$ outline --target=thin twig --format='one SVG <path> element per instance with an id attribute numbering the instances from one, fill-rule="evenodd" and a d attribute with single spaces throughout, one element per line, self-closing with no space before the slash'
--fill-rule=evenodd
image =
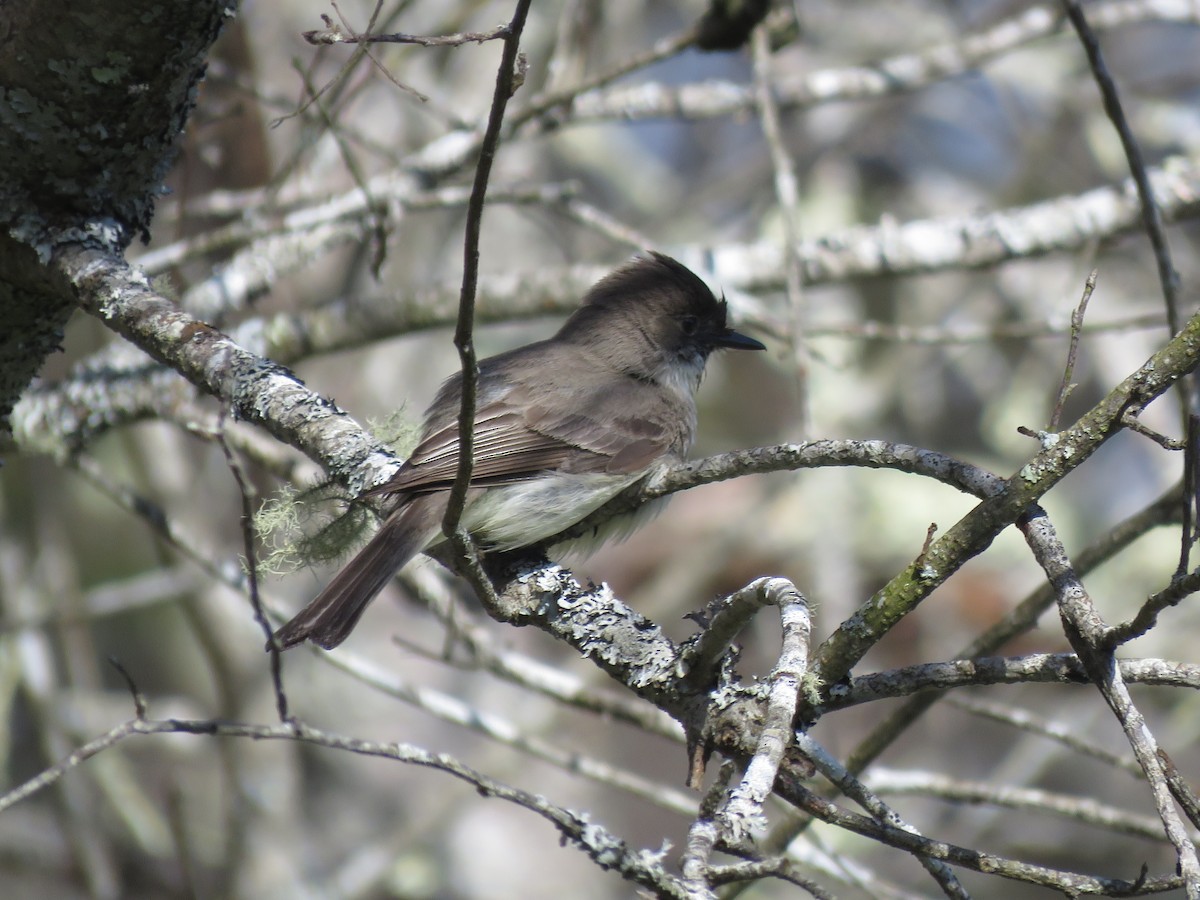
<path id="1" fill-rule="evenodd" d="M 120 674 L 130 693 L 135 709 L 135 715 L 138 720 L 145 720 L 147 713 L 147 707 L 145 697 L 124 665 L 115 657 L 109 656 L 109 664 Z"/>
<path id="2" fill-rule="evenodd" d="M 701 803 L 699 812 L 689 827 L 680 864 L 683 885 L 688 894 L 689 900 L 716 900 L 708 877 L 712 866 L 711 859 L 720 838 L 720 829 L 715 818 L 715 811 L 720 805 L 733 773 L 733 766 L 727 762 L 721 768 L 717 777 L 707 791 Z"/>
<path id="3" fill-rule="evenodd" d="M 1163 768 L 1173 795 L 1194 827 L 1200 828 L 1200 800 L 1179 771 L 1171 758 L 1163 749 L 1159 747 L 1158 756 Z"/>
<path id="4" fill-rule="evenodd" d="M 996 21 L 983 31 L 956 35 L 943 42 L 928 45 L 919 50 L 865 61 L 852 66 L 817 66 L 777 82 L 775 89 L 781 110 L 808 109 L 837 103 L 900 95 L 968 73 L 982 70 L 987 62 L 1063 31 L 1063 17 L 1056 2 L 1024 7 L 1016 15 Z M 716 117 L 731 118 L 755 112 L 754 86 L 730 80 L 714 79 L 700 83 L 670 84 L 652 81 L 618 85 L 608 90 L 582 93 L 572 101 L 573 122 L 662 118 L 697 120 Z M 1195 24 L 1195 9 L 1187 2 L 1112 0 L 1089 5 L 1089 13 L 1098 28 L 1113 30 L 1140 22 Z"/>
<path id="5" fill-rule="evenodd" d="M 370 34 L 370 25 L 366 33 L 357 34 L 352 32 L 348 34 L 327 15 L 321 14 L 326 29 L 303 32 L 302 36 L 308 43 L 319 46 L 341 43 L 354 44 L 389 43 L 412 44 L 428 47 L 460 46 L 469 43 L 480 43 L 497 39 L 507 39 L 511 31 L 511 24 L 498 26 L 487 31 L 454 33 L 449 35 L 429 36 L 400 33 L 382 34 Z"/>
<path id="6" fill-rule="evenodd" d="M 353 70 L 367 53 L 367 48 L 363 46 L 356 49 L 331 79 L 324 86 L 314 93 L 309 89 L 309 99 L 292 112 L 278 117 L 270 122 L 269 127 L 273 129 L 291 119 L 302 115 L 312 104 L 317 102 L 324 93 L 338 86 L 337 91 L 347 83 L 344 76 Z M 382 4 L 378 4 L 375 9 L 368 24 L 368 30 L 373 27 Z M 332 25 L 332 20 L 323 15 L 326 22 Z M 310 88 L 305 75 L 306 89 Z M 286 172 L 288 167 L 284 167 L 280 174 Z"/>
<path id="7" fill-rule="evenodd" d="M 1068 16 L 1086 52 L 1092 73 L 1103 99 L 1105 110 L 1119 136 L 1138 193 L 1143 224 L 1153 250 L 1170 333 L 1173 337 L 1180 332 L 1182 322 L 1178 298 L 1180 279 L 1173 263 L 1160 209 L 1155 198 L 1141 149 L 1124 113 L 1116 84 L 1104 61 L 1097 35 L 1088 22 L 1079 0 L 1062 0 Z M 1188 558 L 1193 537 L 1191 528 L 1197 513 L 1197 501 L 1192 493 L 1185 493 L 1182 501 L 1192 507 L 1185 511 L 1180 564 L 1176 574 L 1181 575 L 1189 569 Z M 1180 398 L 1184 430 L 1190 432 L 1194 398 L 1190 380 L 1182 377 L 1175 386 Z M 1200 468 L 1200 445 L 1189 439 L 1185 455 L 1185 472 L 1190 473 Z"/>
<path id="8" fill-rule="evenodd" d="M 798 867 L 789 859 L 782 857 L 773 857 L 768 859 L 754 860 L 731 864 L 711 866 L 708 871 L 709 882 L 714 885 L 721 885 L 737 882 L 745 882 L 747 886 L 766 877 L 774 877 L 801 888 L 816 900 L 835 900 L 835 895 L 828 892 L 816 882 L 802 875 Z M 722 893 L 723 898 L 730 895 Z"/>
<path id="9" fill-rule="evenodd" d="M 934 692 L 944 693 L 958 688 L 996 685 L 1041 684 L 1076 685 L 1088 682 L 1088 675 L 1078 655 L 1072 652 L 1034 653 L 1012 657 L 988 656 L 918 664 L 853 677 L 818 708 L 823 715 L 852 706 Z M 1153 658 L 1118 660 L 1116 664 L 1124 682 L 1195 690 L 1200 688 L 1200 665 Z M 862 765 L 857 758 L 851 758 L 856 768 Z"/>
<path id="10" fill-rule="evenodd" d="M 684 684 L 691 690 L 707 689 L 715 683 L 722 662 L 736 636 L 747 626 L 758 610 L 771 603 L 773 598 L 765 588 L 771 578 L 761 578 L 736 591 L 714 605 L 710 617 L 702 631 L 687 643 L 680 652 L 680 665 Z"/>
<path id="11" fill-rule="evenodd" d="M 1045 816 L 1061 817 L 1107 831 L 1114 835 L 1132 836 L 1165 844 L 1161 822 L 1153 816 L 1140 814 L 1124 808 L 1102 803 L 1091 797 L 1060 793 L 1042 789 L 1020 787 L 954 778 L 939 772 L 883 770 L 872 768 L 868 786 L 879 794 L 930 797 L 953 803 L 976 806 L 985 804 L 1011 809 L 1032 811 Z"/>
<path id="12" fill-rule="evenodd" d="M 763 806 L 771 794 L 786 752 L 793 742 L 793 723 L 803 680 L 807 672 L 811 625 L 807 600 L 791 582 L 784 578 L 762 578 L 751 584 L 765 602 L 778 606 L 783 631 L 781 653 L 769 677 L 764 721 L 753 756 L 747 765 L 742 780 L 733 790 L 718 816 L 724 836 L 736 844 L 746 841 L 766 823 Z"/>
<path id="13" fill-rule="evenodd" d="M 1164 830 L 1176 851 L 1177 868 L 1184 879 L 1189 900 L 1200 897 L 1200 862 L 1197 852 L 1171 798 L 1171 792 L 1157 751 L 1158 745 L 1143 715 L 1134 703 L 1111 650 L 1104 646 L 1105 626 L 1045 512 L 1036 506 L 1017 522 L 1033 554 L 1054 589 L 1066 636 L 1077 653 L 1089 676 L 1116 717 L 1144 773 Z"/>
<path id="14" fill-rule="evenodd" d="M 559 205 L 563 212 L 574 220 L 592 229 L 612 241 L 635 250 L 649 250 L 657 244 L 651 238 L 625 223 L 620 221 L 610 213 L 584 201 L 575 196 L 565 196 Z"/>
<path id="15" fill-rule="evenodd" d="M 456 644 L 465 650 L 467 661 L 463 668 L 479 669 L 531 693 L 539 694 L 559 704 L 601 716 L 606 720 L 620 722 L 675 743 L 682 743 L 683 736 L 680 724 L 665 713 L 623 693 L 602 691 L 577 674 L 553 663 L 541 661 L 500 644 L 489 630 L 482 627 L 464 608 L 456 593 L 450 590 L 444 578 L 430 568 L 414 567 L 400 575 L 412 596 L 449 629 L 453 628 Z M 442 654 L 433 654 L 420 647 L 413 647 L 415 652 L 451 665 L 458 663 Z"/>
<path id="16" fill-rule="evenodd" d="M 247 591 L 254 617 L 266 637 L 272 683 L 275 695 L 276 707 L 281 722 L 289 722 L 288 702 L 282 681 L 281 648 L 264 610 L 259 590 L 257 562 L 257 542 L 251 489 L 242 469 L 240 462 L 225 438 L 225 429 L 228 418 L 227 412 L 223 412 L 218 421 L 215 436 L 238 488 L 242 506 L 242 517 L 241 521 L 247 586 Z"/>
<path id="17" fill-rule="evenodd" d="M 910 326 L 869 319 L 844 323 L 814 323 L 807 331 L 809 338 L 818 338 L 889 342 L 929 346 L 968 344 L 993 344 L 998 341 L 1052 338 L 1071 333 L 1072 324 L 1054 317 L 1044 320 L 1015 321 L 981 325 L 963 324 L 924 326 Z M 1148 313 L 1115 318 L 1107 321 L 1086 323 L 1081 330 L 1088 334 L 1115 331 L 1125 332 L 1161 327 L 1166 319 L 1162 313 Z"/>
<path id="18" fill-rule="evenodd" d="M 1160 613 L 1166 609 L 1176 606 L 1186 598 L 1200 591 L 1200 571 L 1195 571 L 1187 575 L 1173 577 L 1170 584 L 1164 589 L 1150 596 L 1131 620 L 1108 629 L 1105 635 L 1105 645 L 1111 650 L 1147 633 L 1156 625 Z"/>
<path id="19" fill-rule="evenodd" d="M 958 694 L 947 694 L 946 703 L 968 713 L 1006 724 L 1026 732 L 1044 737 L 1059 744 L 1073 752 L 1093 758 L 1140 778 L 1143 774 L 1136 763 L 1098 746 L 1095 741 L 1078 733 L 1070 724 L 1062 724 L 1047 720 L 1022 709 Z"/>
<path id="20" fill-rule="evenodd" d="M 806 733 L 801 732 L 795 736 L 798 748 L 839 791 L 859 804 L 881 825 L 919 836 L 921 832 L 905 821 L 879 797 L 841 764 L 825 748 Z M 968 900 L 969 896 L 947 864 L 942 860 L 917 852 L 918 860 L 934 879 L 947 897 Z"/>
<path id="21" fill-rule="evenodd" d="M 1183 481 L 1181 540 L 1180 557 L 1175 576 L 1180 579 L 1190 567 L 1190 556 L 1191 548 L 1197 537 L 1197 516 L 1200 511 L 1200 416 L 1191 413 L 1185 417 L 1185 451 Z"/>
<path id="22" fill-rule="evenodd" d="M 1061 383 L 1047 429 L 1051 433 L 1056 432 L 1061 421 L 1063 411 L 1067 398 L 1075 386 L 1072 381 L 1073 374 L 1077 360 L 1079 345 L 1088 304 L 1096 285 L 1098 271 L 1094 268 L 1087 277 L 1081 299 L 1071 316 L 1070 333 L 1067 358 Z"/>
<path id="23" fill-rule="evenodd" d="M 539 796 L 514 788 L 476 771 L 445 753 L 434 754 L 409 744 L 371 741 L 315 729 L 299 721 L 269 725 L 214 720 L 180 719 L 152 720 L 133 718 L 95 739 L 91 740 L 27 782 L 0 796 L 0 812 L 54 783 L 87 760 L 133 735 L 190 735 L 290 741 L 434 769 L 472 785 L 482 796 L 505 800 L 546 819 L 569 841 L 602 867 L 615 869 L 621 876 L 652 890 L 657 897 L 685 899 L 677 878 L 667 873 L 654 857 L 639 853 L 589 817 L 556 805 Z"/>
<path id="24" fill-rule="evenodd" d="M 797 394 L 795 413 L 799 437 L 806 437 L 809 429 L 810 407 L 808 379 L 809 361 L 805 343 L 807 319 L 803 273 L 803 262 L 799 250 L 801 237 L 799 188 L 794 163 L 785 144 L 778 104 L 772 90 L 771 54 L 768 25 L 760 24 L 754 31 L 752 39 L 756 102 L 774 173 L 774 187 L 783 225 L 785 283 L 789 318 L 789 347 Z"/>
<path id="25" fill-rule="evenodd" d="M 1141 421 L 1137 414 L 1138 410 L 1130 409 L 1123 414 L 1121 423 L 1124 427 L 1133 432 L 1147 438 L 1166 450 L 1179 451 L 1186 449 L 1186 443 L 1164 435 L 1151 428 Z M 1184 528 L 1185 533 L 1191 529 Z"/>
<path id="26" fill-rule="evenodd" d="M 429 97 L 416 89 L 400 81 L 368 51 L 366 56 L 379 72 L 392 83 L 402 90 L 424 103 L 429 101 Z M 373 30 L 376 21 L 383 5 L 383 0 L 377 0 L 376 4 L 368 24 L 368 32 Z M 353 32 L 352 28 L 336 2 L 332 5 L 342 23 Z"/>
<path id="27" fill-rule="evenodd" d="M 375 243 L 375 248 L 372 258 L 372 272 L 377 279 L 386 257 L 387 238 L 386 221 L 386 208 L 373 197 L 366 175 L 359 163 L 351 147 L 325 106 L 314 97 L 312 105 L 316 110 L 321 122 L 332 137 L 346 168 L 356 185 L 363 195 L 365 207 L 365 216 Z M 297 70 L 308 90 L 312 93 L 312 84 L 306 73 Z M 367 57 L 378 66 L 368 52 Z"/>
<path id="28" fill-rule="evenodd" d="M 945 695 L 945 691 L 928 688 L 945 688 L 967 683 L 978 684 L 980 676 L 980 658 L 996 652 L 1005 643 L 1035 626 L 1042 613 L 1054 603 L 1055 595 L 1050 585 L 1046 584 L 1031 593 L 1005 618 L 959 651 L 955 657 L 967 661 L 968 673 L 958 682 L 937 676 L 927 670 L 929 676 L 916 685 L 909 699 L 887 716 L 858 744 L 848 758 L 847 770 L 855 774 L 861 773 Z M 1079 554 L 1076 569 L 1084 575 L 1116 555 L 1152 529 L 1175 521 L 1179 513 L 1178 488 L 1174 488 L 1145 508 L 1114 527 Z M 761 845 L 766 852 L 781 852 L 812 823 L 812 818 L 802 817 L 779 823 Z M 1048 660 L 1033 663 L 1040 668 L 1060 669 L 1066 660 Z M 852 680 L 851 696 L 857 693 L 852 685 L 864 685 L 865 681 L 861 676 Z M 1063 680 L 1070 680 L 1074 677 L 1068 672 Z M 1200 673 L 1196 675 L 1200 687 Z"/>
<path id="29" fill-rule="evenodd" d="M 523 759 L 538 759 L 563 771 L 624 792 L 679 815 L 693 816 L 696 808 L 695 796 L 681 790 L 530 733 L 519 721 L 499 715 L 422 683 L 411 681 L 360 656 L 339 653 L 319 655 L 324 662 L 384 695 L 398 700 L 441 720 L 480 734 L 497 743 L 511 748 Z"/>
<path id="30" fill-rule="evenodd" d="M 1178 888 L 1182 882 L 1176 874 L 1151 876 L 1143 872 L 1136 881 L 1087 875 L 1004 857 L 955 844 L 949 841 L 930 839 L 869 817 L 850 812 L 814 793 L 798 780 L 781 785 L 780 793 L 801 809 L 824 822 L 919 856 L 925 856 L 973 871 L 1051 888 L 1072 897 L 1088 894 L 1108 896 L 1126 896 L 1141 892 L 1148 893 Z"/>
<path id="31" fill-rule="evenodd" d="M 1179 278 L 1172 261 L 1161 214 L 1154 196 L 1141 149 L 1124 114 L 1116 84 L 1104 61 L 1096 33 L 1089 24 L 1079 0 L 1061 0 L 1085 50 L 1095 80 L 1103 98 L 1105 110 L 1118 134 L 1137 188 L 1142 211 L 1143 223 L 1154 252 L 1171 335 L 1177 334 L 1182 325 L 1178 302 Z"/>
<path id="32" fill-rule="evenodd" d="M 446 513 L 442 525 L 443 531 L 452 542 L 465 565 L 465 573 L 480 597 L 494 608 L 497 604 L 494 590 L 481 565 L 469 536 L 459 526 L 471 480 L 473 466 L 474 426 L 478 372 L 473 337 L 475 302 L 478 278 L 480 232 L 488 181 L 501 135 L 505 109 L 515 89 L 520 42 L 531 0 L 518 0 L 514 15 L 504 34 L 504 46 L 487 125 L 482 140 L 470 199 L 468 203 L 464 233 L 464 271 L 454 342 L 459 354 L 462 370 L 461 406 L 459 416 L 459 460 L 455 480 L 448 497 Z"/>
<path id="33" fill-rule="evenodd" d="M 693 24 L 679 33 L 660 40 L 648 50 L 635 55 L 604 72 L 571 87 L 534 96 L 527 106 L 515 113 L 510 124 L 512 128 L 517 128 L 532 120 L 538 119 L 558 107 L 570 107 L 581 94 L 600 88 L 637 70 L 678 54 L 695 43 L 699 29 Z M 539 120 L 536 124 L 543 128 L 549 128 L 558 125 L 558 116 L 552 114 L 546 118 L 554 121 Z"/>

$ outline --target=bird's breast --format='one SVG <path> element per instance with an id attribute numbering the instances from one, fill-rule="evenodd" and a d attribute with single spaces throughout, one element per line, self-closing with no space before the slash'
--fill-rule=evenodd
<path id="1" fill-rule="evenodd" d="M 585 518 L 625 488 L 644 476 L 645 472 L 626 474 L 595 473 L 569 474 L 546 472 L 526 481 L 486 489 L 464 510 L 463 525 L 486 549 L 505 551 L 536 544 L 565 530 Z"/>

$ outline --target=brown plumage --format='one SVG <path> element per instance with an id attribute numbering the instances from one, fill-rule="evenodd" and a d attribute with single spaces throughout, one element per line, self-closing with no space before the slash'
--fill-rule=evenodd
<path id="1" fill-rule="evenodd" d="M 696 421 L 695 395 L 707 356 L 716 348 L 764 349 L 762 345 L 727 328 L 725 305 L 687 268 L 663 254 L 650 254 L 622 266 L 596 284 L 554 337 L 479 362 L 471 486 L 462 524 L 485 549 L 507 550 L 540 543 L 579 521 L 667 459 L 684 454 L 692 443 Z M 346 638 L 369 603 L 408 559 L 442 541 L 441 524 L 459 463 L 460 372 L 447 380 L 428 409 L 420 441 L 409 459 L 388 482 L 365 491 L 363 496 L 389 495 L 395 498 L 381 529 L 306 608 L 276 633 L 283 647 L 309 639 L 330 650 Z"/>

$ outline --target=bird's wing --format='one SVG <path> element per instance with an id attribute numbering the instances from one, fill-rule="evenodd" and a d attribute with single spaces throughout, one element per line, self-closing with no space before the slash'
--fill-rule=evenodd
<path id="1" fill-rule="evenodd" d="M 613 389 L 573 391 L 568 404 L 560 393 L 553 404 L 536 397 L 541 391 L 512 387 L 477 409 L 474 425 L 472 484 L 478 486 L 508 484 L 527 480 L 549 470 L 577 473 L 630 474 L 645 468 L 680 443 L 679 429 L 669 427 L 670 417 L 628 415 L 628 392 L 645 389 L 636 382 Z M 388 482 L 365 492 L 364 496 L 392 493 L 419 493 L 449 489 L 457 474 L 460 455 L 458 421 L 453 421 L 425 435 L 406 463 Z"/>

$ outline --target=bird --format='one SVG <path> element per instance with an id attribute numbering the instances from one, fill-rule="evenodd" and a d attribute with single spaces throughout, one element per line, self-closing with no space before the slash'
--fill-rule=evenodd
<path id="1" fill-rule="evenodd" d="M 763 344 L 728 327 L 725 296 L 718 300 L 705 282 L 677 260 L 656 251 L 633 258 L 598 281 L 552 337 L 479 361 L 471 477 L 460 523 L 484 551 L 507 551 L 539 545 L 585 518 L 626 488 L 688 453 L 698 424 L 695 398 L 709 355 L 717 349 L 766 350 Z M 388 481 L 364 491 L 361 496 L 383 498 L 384 519 L 379 530 L 302 611 L 276 631 L 274 640 L 283 650 L 308 641 L 332 650 L 347 638 L 371 601 L 412 557 L 443 542 L 442 524 L 459 467 L 462 372 L 447 378 L 427 410 L 418 444 L 407 460 Z"/>

